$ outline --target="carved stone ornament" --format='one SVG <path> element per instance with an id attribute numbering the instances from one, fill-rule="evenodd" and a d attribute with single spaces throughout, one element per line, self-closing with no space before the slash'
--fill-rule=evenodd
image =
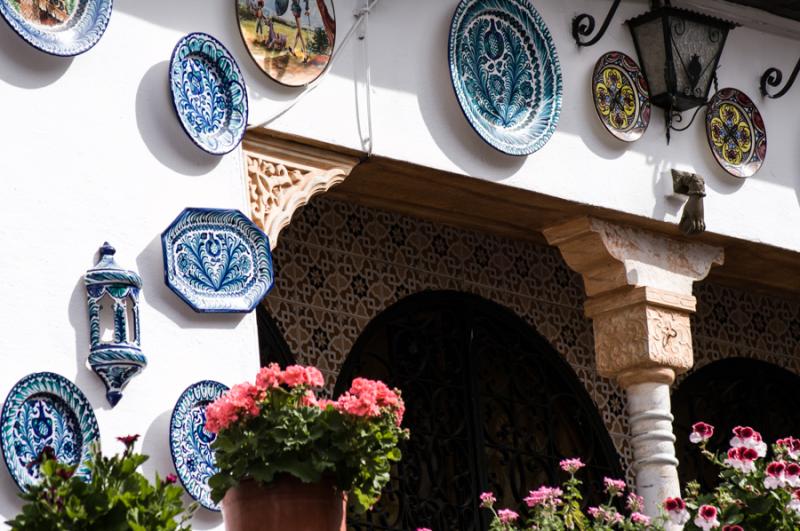
<path id="1" fill-rule="evenodd" d="M 675 193 L 688 196 L 679 224 L 679 228 L 683 234 L 689 236 L 703 233 L 706 229 L 704 217 L 704 203 L 703 199 L 706 195 L 704 178 L 702 176 L 689 172 L 672 169 L 673 187 Z"/>
<path id="2" fill-rule="evenodd" d="M 273 250 L 277 245 L 279 232 L 289 224 L 294 213 L 316 195 L 327 191 L 334 186 L 343 182 L 360 160 L 359 158 L 270 136 L 265 133 L 251 134 L 244 140 L 244 151 L 252 220 L 263 229 L 268 236 Z"/>

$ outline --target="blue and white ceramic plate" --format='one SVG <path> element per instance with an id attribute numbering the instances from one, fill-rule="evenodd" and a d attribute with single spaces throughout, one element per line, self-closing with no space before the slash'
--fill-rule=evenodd
<path id="1" fill-rule="evenodd" d="M 0 0 L 0 12 L 11 28 L 30 44 L 40 50 L 53 55 L 64 56 L 72 56 L 80 54 L 90 49 L 99 41 L 106 29 L 112 12 L 112 0 Z"/>
<path id="2" fill-rule="evenodd" d="M 191 33 L 178 41 L 172 56 L 170 66 L 170 84 L 174 106 L 183 127 L 191 139 L 203 150 L 216 155 L 223 155 L 235 149 L 243 138 L 248 118 L 248 102 L 245 82 L 237 63 L 226 48 L 215 37 L 202 33 Z"/>
<path id="3" fill-rule="evenodd" d="M 268 236 L 246 216 L 238 210 L 186 208 L 162 234 L 162 242 L 166 284 L 194 310 L 200 312 L 249 312 L 253 310 L 273 286 L 273 266 Z"/>
<path id="4" fill-rule="evenodd" d="M 29 374 L 16 383 L 6 398 L 0 418 L 2 433 L 0 437 L 4 460 L 13 479 L 23 491 L 40 480 L 38 467 L 34 462 L 46 446 L 52 448 L 58 461 L 67 464 L 77 466 L 76 475 L 88 479 L 89 475 L 87 464 L 91 457 L 91 444 L 99 439 L 99 430 L 95 415 L 87 399 L 77 386 L 62 376 L 48 372 Z"/>
<path id="5" fill-rule="evenodd" d="M 220 506 L 212 501 L 208 484 L 209 478 L 218 472 L 211 447 L 216 437 L 205 429 L 206 418 L 205 408 L 228 390 L 225 385 L 215 381 L 205 380 L 189 386 L 181 395 L 176 404 L 171 417 L 170 430 L 170 447 L 173 461 L 177 474 L 188 493 L 205 508 L 214 511 L 220 511 Z"/>
<path id="6" fill-rule="evenodd" d="M 544 22 L 529 0 L 461 0 L 452 21 L 449 42 L 449 62 L 452 82 L 461 107 L 469 122 L 479 135 L 494 148 L 511 155 L 528 155 L 538 150 L 549 140 L 556 128 L 560 113 L 562 97 L 562 79 L 560 66 L 554 43 Z"/>

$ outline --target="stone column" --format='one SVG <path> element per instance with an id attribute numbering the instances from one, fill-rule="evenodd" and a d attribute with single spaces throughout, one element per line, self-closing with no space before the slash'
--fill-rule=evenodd
<path id="1" fill-rule="evenodd" d="M 568 265 L 582 275 L 588 299 L 585 306 L 587 316 L 593 320 L 597 369 L 600 375 L 613 378 L 626 390 L 637 492 L 644 497 L 646 514 L 656 516 L 664 498 L 680 495 L 670 401 L 670 387 L 676 375 L 688 370 L 694 364 L 689 316 L 695 311 L 695 299 L 692 294 L 693 282 L 705 278 L 713 264 L 722 264 L 723 249 L 699 243 L 684 242 L 651 232 L 590 218 L 580 218 L 545 230 L 544 234 L 550 244 L 558 247 Z"/>

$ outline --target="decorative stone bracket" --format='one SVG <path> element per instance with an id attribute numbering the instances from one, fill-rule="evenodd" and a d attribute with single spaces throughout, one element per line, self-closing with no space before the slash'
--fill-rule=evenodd
<path id="1" fill-rule="evenodd" d="M 295 212 L 316 195 L 327 191 L 344 180 L 361 160 L 357 157 L 351 156 L 259 133 L 247 135 L 243 144 L 251 213 L 251 219 L 268 234 L 271 248 L 276 248 L 280 231 L 288 226 Z"/>

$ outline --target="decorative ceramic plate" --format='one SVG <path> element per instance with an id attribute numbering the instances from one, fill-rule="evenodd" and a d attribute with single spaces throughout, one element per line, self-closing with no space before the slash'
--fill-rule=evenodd
<path id="1" fill-rule="evenodd" d="M 648 85 L 639 67 L 633 59 L 621 52 L 608 52 L 597 61 L 592 79 L 592 91 L 595 108 L 601 121 L 607 130 L 618 139 L 628 142 L 638 140 L 644 133 L 649 125 L 651 110 Z"/>
<path id="2" fill-rule="evenodd" d="M 99 41 L 106 29 L 112 12 L 112 0 L 0 0 L 0 12 L 12 29 L 30 44 L 40 50 L 53 55 L 64 56 L 72 56 L 80 54 L 90 49 Z"/>
<path id="3" fill-rule="evenodd" d="M 248 218 L 238 210 L 186 208 L 162 234 L 166 284 L 191 307 L 197 312 L 251 312 L 273 286 L 273 272 L 271 252 L 268 237 Z"/>
<path id="4" fill-rule="evenodd" d="M 323 74 L 330 62 L 334 50 L 336 35 L 335 11 L 333 0 L 235 0 L 240 32 L 245 45 L 254 61 L 266 75 L 280 84 L 296 87 L 307 85 Z"/>
<path id="5" fill-rule="evenodd" d="M 562 94 L 561 70 L 554 43 L 547 27 L 529 0 L 461 0 L 452 21 L 449 42 L 449 60 L 452 82 L 461 107 L 471 125 L 483 139 L 496 149 L 511 155 L 528 155 L 540 149 L 554 133 L 560 114 Z"/>
<path id="6" fill-rule="evenodd" d="M 4 460 L 13 479 L 23 491 L 40 480 L 38 467 L 34 462 L 46 446 L 52 448 L 59 462 L 77 466 L 76 475 L 89 479 L 89 472 L 86 464 L 91 458 L 91 443 L 99 439 L 99 428 L 93 411 L 85 395 L 71 382 L 62 376 L 48 372 L 29 374 L 16 383 L 6 398 L 0 418 L 2 433 L 0 437 Z"/>
<path id="7" fill-rule="evenodd" d="M 171 417 L 170 430 L 170 446 L 173 462 L 178 475 L 187 492 L 204 507 L 213 511 L 220 511 L 220 506 L 212 501 L 208 484 L 209 478 L 218 472 L 210 445 L 214 442 L 216 436 L 205 429 L 206 418 L 205 408 L 227 391 L 228 387 L 216 381 L 206 380 L 190 385 L 181 395 L 176 404 Z"/>
<path id="8" fill-rule="evenodd" d="M 733 88 L 726 88 L 719 91 L 711 98 L 706 115 L 706 130 L 710 148 L 716 160 L 725 171 L 734 176 L 744 178 L 754 175 L 760 168 L 765 160 L 767 149 L 767 137 L 763 118 L 754 103 L 745 93 Z"/>
<path id="9" fill-rule="evenodd" d="M 202 149 L 212 154 L 221 155 L 228 153 L 238 146 L 244 134 L 248 117 L 248 103 L 245 82 L 237 64 L 229 52 L 218 40 L 204 33 L 192 33 L 182 38 L 175 47 L 170 64 L 170 84 L 174 106 L 183 127 L 191 139 Z"/>

